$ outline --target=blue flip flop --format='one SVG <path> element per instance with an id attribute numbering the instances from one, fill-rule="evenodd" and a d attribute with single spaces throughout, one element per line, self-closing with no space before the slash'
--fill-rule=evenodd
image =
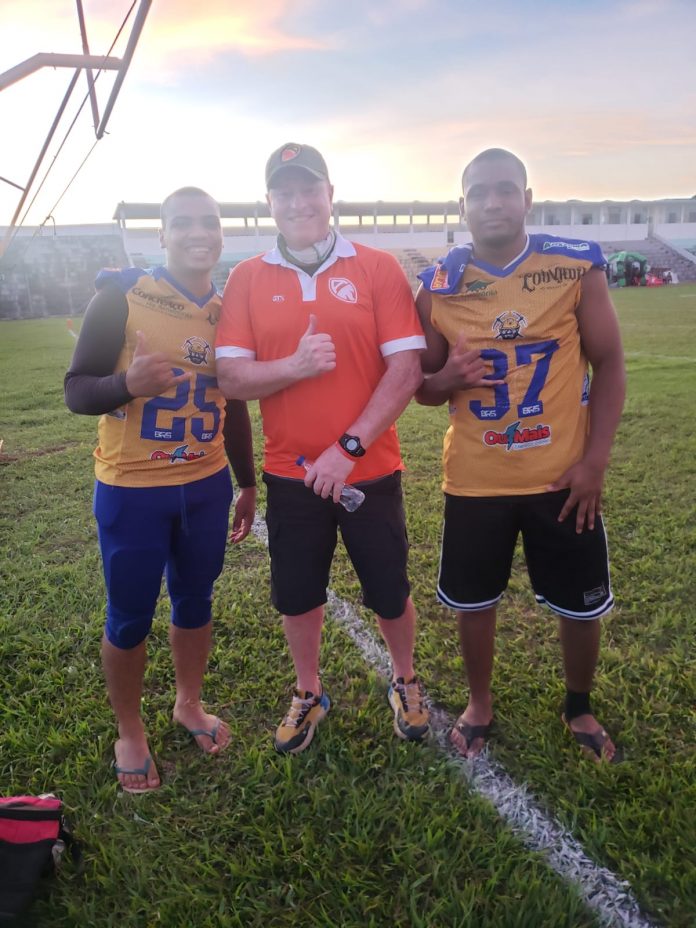
<path id="1" fill-rule="evenodd" d="M 201 736 L 206 736 L 210 738 L 213 744 L 218 745 L 217 737 L 221 724 L 221 720 L 217 719 L 216 723 L 212 729 L 186 729 L 192 737 Z M 207 754 L 211 752 L 203 752 Z"/>
<path id="2" fill-rule="evenodd" d="M 152 757 L 148 755 L 145 760 L 143 766 L 140 768 L 127 769 L 119 766 L 114 759 L 113 766 L 114 770 L 117 775 L 133 775 L 147 777 L 150 768 L 152 764 Z M 127 787 L 120 782 L 122 790 L 129 793 L 138 794 L 148 792 L 158 788 L 158 787 L 147 786 L 144 788 L 139 788 Z"/>

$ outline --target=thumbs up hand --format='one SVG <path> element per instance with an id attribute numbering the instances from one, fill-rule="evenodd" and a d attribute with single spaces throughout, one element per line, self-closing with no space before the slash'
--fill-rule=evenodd
<path id="1" fill-rule="evenodd" d="M 126 373 L 126 387 L 131 396 L 154 396 L 162 394 L 180 382 L 191 379 L 191 372 L 175 375 L 169 358 L 165 353 L 152 351 L 143 332 L 139 330 L 136 333 L 136 343 L 131 363 Z"/>
<path id="2" fill-rule="evenodd" d="M 491 387 L 502 383 L 505 381 L 486 378 L 486 365 L 479 351 L 470 348 L 465 334 L 460 331 L 455 345 L 451 347 L 448 358 L 443 370 L 447 372 L 451 390 L 461 390 L 484 386 Z"/>
<path id="3" fill-rule="evenodd" d="M 329 333 L 316 333 L 317 320 L 315 314 L 310 314 L 308 326 L 300 339 L 296 350 L 292 358 L 294 366 L 300 379 L 310 378 L 332 370 L 336 367 L 336 356 L 335 347 Z"/>

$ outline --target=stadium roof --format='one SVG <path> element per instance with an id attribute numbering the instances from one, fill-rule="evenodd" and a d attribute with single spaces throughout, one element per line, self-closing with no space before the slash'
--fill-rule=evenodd
<path id="1" fill-rule="evenodd" d="M 405 201 L 401 202 L 379 201 L 353 202 L 335 201 L 333 210 L 344 216 L 376 215 L 380 216 L 403 215 L 449 215 L 458 214 L 459 208 L 457 201 Z M 271 218 L 268 205 L 261 201 L 246 203 L 223 202 L 219 204 L 222 219 Z M 113 218 L 117 221 L 159 219 L 160 211 L 160 203 L 127 203 L 123 201 L 117 205 Z"/>

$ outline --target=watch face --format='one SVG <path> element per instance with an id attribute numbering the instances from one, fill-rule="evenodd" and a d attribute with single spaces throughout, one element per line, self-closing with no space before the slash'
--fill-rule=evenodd
<path id="1" fill-rule="evenodd" d="M 347 434 L 345 434 L 340 438 L 339 443 L 344 450 L 350 455 L 354 457 L 362 457 L 365 453 L 365 449 L 361 446 L 360 437 Z"/>

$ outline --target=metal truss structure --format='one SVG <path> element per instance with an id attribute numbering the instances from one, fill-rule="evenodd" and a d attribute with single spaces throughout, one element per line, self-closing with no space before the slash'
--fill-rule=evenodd
<path id="1" fill-rule="evenodd" d="M 44 67 L 73 69 L 73 75 L 28 178 L 23 185 L 0 176 L 0 180 L 20 190 L 20 198 L 0 248 L 0 258 L 4 253 L 18 227 L 18 219 L 25 204 L 33 189 L 39 170 L 82 72 L 85 72 L 96 140 L 100 140 L 103 136 L 131 62 L 153 0 L 134 0 L 132 5 L 112 44 L 112 49 L 137 3 L 137 8 L 123 57 L 112 57 L 110 51 L 104 56 L 94 55 L 90 52 L 82 0 L 76 0 L 77 12 L 82 43 L 83 54 L 38 53 L 0 75 L 0 92 Z M 101 116 L 95 89 L 95 80 L 101 71 L 115 71 L 116 76 L 111 92 Z M 93 69 L 97 69 L 96 77 Z"/>

